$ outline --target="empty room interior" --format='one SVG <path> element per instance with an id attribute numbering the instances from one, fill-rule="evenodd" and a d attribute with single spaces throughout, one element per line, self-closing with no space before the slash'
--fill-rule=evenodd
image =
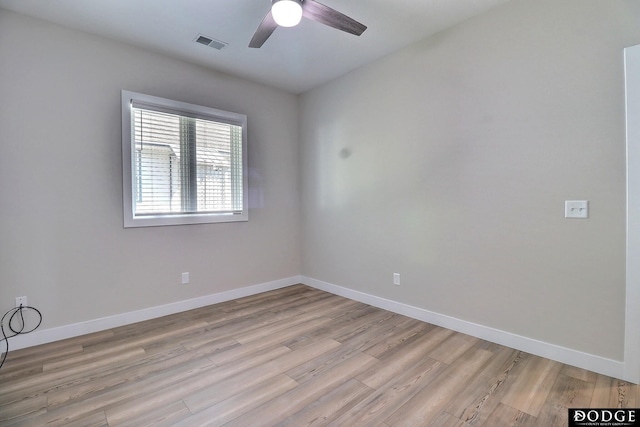
<path id="1" fill-rule="evenodd" d="M 156 425 L 517 426 L 567 426 L 571 408 L 640 408 L 640 267 L 640 140 L 640 32 L 640 3 L 636 0 L 310 1 L 271 0 L 60 0 L 0 0 L 0 315 L 5 313 L 0 374 L 0 425 L 130 426 Z M 181 111 L 178 144 L 144 141 L 144 125 Z M 228 145 L 200 158 L 205 142 L 185 142 L 184 136 L 214 116 L 214 133 Z M 302 4 L 302 22 L 288 29 L 271 21 L 277 3 Z M 145 205 L 166 178 L 171 207 Z M 168 173 L 145 182 L 144 161 L 159 169 L 166 161 Z M 339 29 L 338 16 L 364 25 Z"/>

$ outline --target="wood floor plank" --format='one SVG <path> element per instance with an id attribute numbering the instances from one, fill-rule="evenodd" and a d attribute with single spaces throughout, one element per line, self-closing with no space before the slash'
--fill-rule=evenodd
<path id="1" fill-rule="evenodd" d="M 372 307 L 368 307 L 358 302 L 357 305 L 349 304 L 344 307 L 345 311 L 343 315 L 334 318 L 323 309 L 318 312 L 322 312 L 324 317 L 331 319 L 331 321 L 327 323 L 322 327 L 291 339 L 282 343 L 293 349 L 297 347 L 307 345 L 308 342 L 326 338 L 335 339 L 336 335 L 340 335 L 343 330 L 354 324 L 354 320 L 359 319 L 370 314 L 375 314 L 378 310 Z"/>
<path id="2" fill-rule="evenodd" d="M 331 322 L 330 318 L 313 318 L 313 319 L 299 323 L 284 329 L 279 330 L 278 333 L 270 334 L 266 334 L 261 338 L 256 339 L 249 345 L 243 345 L 219 352 L 210 356 L 211 360 L 218 365 L 229 363 L 237 359 L 265 348 L 267 348 L 287 340 L 304 334 Z"/>
<path id="3" fill-rule="evenodd" d="M 46 413 L 47 409 L 47 398 L 43 395 L 38 395 L 40 396 L 31 397 L 12 402 L 4 402 L 0 404 L 0 419 L 3 423 L 41 415 Z"/>
<path id="4" fill-rule="evenodd" d="M 116 424 L 126 418 L 120 414 L 126 414 L 130 419 L 138 416 L 146 410 L 151 413 L 155 413 L 158 408 L 177 400 L 183 393 L 184 387 L 190 387 L 195 390 L 203 386 L 203 383 L 208 383 L 208 379 L 215 368 L 205 357 L 190 362 L 190 369 L 186 370 L 182 369 L 180 373 L 174 372 L 137 382 L 110 389 L 106 392 L 87 400 L 94 400 L 96 407 L 104 408 L 109 424 Z M 135 410 L 130 410 L 133 401 L 137 403 Z"/>
<path id="5" fill-rule="evenodd" d="M 329 370 L 325 375 L 320 375 L 288 392 L 283 394 L 229 422 L 225 426 L 245 427 L 250 426 L 271 426 L 276 425 L 314 402 L 351 378 L 354 373 L 356 374 L 378 363 L 378 360 L 363 353 L 359 353 Z"/>
<path id="6" fill-rule="evenodd" d="M 304 312 L 315 311 L 324 312 L 325 315 L 329 317 L 338 315 L 342 309 L 355 306 L 359 306 L 361 303 L 346 299 L 335 295 L 325 294 L 325 298 L 317 298 L 316 300 L 309 303 L 299 305 L 295 308 Z"/>
<path id="7" fill-rule="evenodd" d="M 263 306 L 270 302 L 275 302 L 281 305 L 283 301 L 289 301 L 294 298 L 318 293 L 318 290 L 303 286 L 291 286 L 274 290 L 269 292 L 256 294 L 243 297 L 230 301 L 227 307 L 235 306 L 248 306 L 252 305 Z"/>
<path id="8" fill-rule="evenodd" d="M 537 425 L 537 419 L 531 415 L 511 407 L 502 403 L 500 403 L 485 422 L 484 426 L 498 426 L 521 427 L 553 427 L 551 426 Z"/>
<path id="9" fill-rule="evenodd" d="M 562 367 L 561 363 L 538 357 L 531 357 L 528 361 L 527 371 L 511 387 L 502 399 L 502 403 L 526 413 L 535 417 L 539 414 L 543 406 Z"/>
<path id="10" fill-rule="evenodd" d="M 33 372 L 42 371 L 44 363 L 77 354 L 81 354 L 84 350 L 82 345 L 78 344 L 58 348 L 47 353 L 35 354 L 20 358 L 13 355 L 13 353 L 9 353 L 14 359 L 5 365 L 7 368 L 0 371 L 0 382 L 6 382 L 29 375 Z"/>
<path id="11" fill-rule="evenodd" d="M 505 388 L 510 384 L 509 380 L 513 377 L 515 369 L 523 364 L 523 360 L 527 360 L 523 353 L 509 348 L 502 348 L 495 356 L 468 384 L 455 399 L 451 400 L 445 411 L 468 424 L 476 426 L 483 425 L 488 417 L 496 408 L 505 392 Z"/>
<path id="12" fill-rule="evenodd" d="M 99 411 L 86 416 L 81 418 L 76 421 L 70 421 L 63 425 L 66 427 L 109 427 L 106 417 L 105 412 Z"/>
<path id="13" fill-rule="evenodd" d="M 76 400 L 94 396 L 104 391 L 129 383 L 137 382 L 161 372 L 172 370 L 187 363 L 192 360 L 200 359 L 182 348 L 178 347 L 170 351 L 155 354 L 138 360 L 133 363 L 111 368 L 107 373 L 99 371 L 68 382 L 63 384 L 59 383 L 56 389 L 47 393 L 49 407 L 50 409 L 65 405 Z"/>
<path id="14" fill-rule="evenodd" d="M 443 412 L 434 420 L 431 426 L 436 427 L 467 427 L 470 425 L 446 412 Z"/>
<path id="15" fill-rule="evenodd" d="M 95 427 L 176 425 L 180 427 L 317 425 L 395 427 L 409 425 L 448 427 L 566 427 L 567 407 L 640 407 L 640 390 L 637 385 L 545 359 L 301 285 L 297 285 L 62 341 L 11 352 L 0 374 L 0 426 L 36 426 Z"/>
<path id="16" fill-rule="evenodd" d="M 81 354 L 76 355 L 53 362 L 45 363 L 43 369 L 46 371 L 58 369 L 65 366 L 82 364 L 84 365 L 91 364 L 93 360 L 104 360 L 106 355 L 115 355 L 115 357 L 127 350 L 131 352 L 144 351 L 143 346 L 152 342 L 160 340 L 164 340 L 182 336 L 189 331 L 195 330 L 199 330 L 207 326 L 206 322 L 193 322 L 195 323 L 180 325 L 179 327 L 163 328 L 161 333 L 152 331 L 139 336 L 120 341 L 97 344 L 90 347 L 85 347 L 85 351 Z"/>
<path id="17" fill-rule="evenodd" d="M 395 324 L 398 320 L 402 320 L 404 318 L 394 313 L 374 309 L 369 312 L 365 312 L 368 310 L 363 310 L 364 315 L 352 319 L 343 326 L 342 328 L 334 329 L 332 336 L 332 338 L 339 342 L 345 342 L 349 341 L 354 342 L 355 339 L 363 335 L 370 334 L 373 329 L 376 333 L 380 333 L 382 325 Z"/>
<path id="18" fill-rule="evenodd" d="M 279 423 L 282 427 L 315 426 L 326 425 L 333 420 L 337 418 L 352 407 L 358 402 L 373 392 L 373 389 L 366 386 L 355 379 L 351 379 L 332 390 L 330 392 Z"/>
<path id="19" fill-rule="evenodd" d="M 351 348 L 343 346 L 338 342 L 330 339 L 326 339 L 320 342 L 327 340 L 337 345 L 332 346 L 328 351 L 316 357 L 298 365 L 286 371 L 286 374 L 299 383 L 304 383 L 331 370 L 331 369 L 345 360 L 361 353 L 358 349 Z"/>
<path id="20" fill-rule="evenodd" d="M 232 334 L 233 338 L 241 344 L 245 344 L 255 340 L 257 340 L 267 335 L 274 335 L 283 330 L 290 329 L 292 325 L 306 322 L 316 320 L 321 316 L 319 312 L 312 311 L 299 314 L 295 317 L 295 321 L 289 318 L 285 318 L 272 323 L 264 324 L 250 330 L 239 331 Z M 328 319 L 324 318 L 325 322 L 329 323 Z"/>
<path id="21" fill-rule="evenodd" d="M 600 408 L 635 408 L 640 407 L 640 402 L 638 392 L 638 385 L 631 384 L 625 381 L 616 379 L 602 375 L 598 375 L 596 381 L 595 388 L 591 403 L 591 407 Z"/>
<path id="22" fill-rule="evenodd" d="M 400 315 L 395 315 L 390 317 L 371 318 L 372 323 L 366 327 L 361 327 L 357 333 L 344 340 L 341 338 L 337 340 L 350 347 L 356 348 L 370 355 L 366 350 L 376 346 L 382 340 L 386 341 L 388 345 L 387 351 L 390 352 L 394 346 L 400 345 L 405 341 L 399 341 L 389 338 L 401 331 L 408 332 L 403 326 L 416 321 Z M 411 328 L 409 333 L 403 339 L 411 339 L 421 334 L 425 329 L 418 330 Z M 373 356 L 381 360 L 381 357 Z"/>
<path id="23" fill-rule="evenodd" d="M 233 337 L 227 336 L 217 336 L 220 334 L 212 334 L 207 336 L 200 336 L 197 340 L 179 341 L 183 348 L 190 352 L 202 355 L 211 355 L 215 353 L 231 349 L 231 348 L 241 346 Z"/>
<path id="24" fill-rule="evenodd" d="M 556 379 L 555 383 L 540 413 L 537 417 L 537 424 L 552 427 L 564 427 L 567 423 L 568 408 L 583 408 L 588 407 L 593 393 L 595 384 L 591 383 L 560 373 Z"/>
<path id="25" fill-rule="evenodd" d="M 136 375 L 128 372 L 118 376 L 119 372 L 128 366 L 126 362 L 131 362 L 132 366 L 142 363 L 146 364 L 146 358 L 109 357 L 106 363 L 92 363 L 91 365 L 69 366 L 64 369 L 50 372 L 44 372 L 4 384 L 0 388 L 0 401 L 8 403 L 14 398 L 20 398 L 25 395 L 29 396 L 48 395 L 50 408 L 60 403 L 56 397 L 60 394 L 76 394 L 74 387 L 84 387 L 88 383 L 93 383 L 88 388 L 105 388 L 109 382 L 116 381 L 121 378 L 120 382 L 128 381 L 140 375 L 140 370 L 136 367 Z M 108 363 L 117 363 L 118 367 L 114 368 Z M 135 351 L 136 356 L 141 353 L 139 351 Z M 185 353 L 182 348 L 179 353 Z M 78 393 L 82 396 L 86 393 Z M 192 357 L 188 356 L 187 360 Z"/>
<path id="26" fill-rule="evenodd" d="M 580 368 L 567 365 L 564 365 L 562 369 L 561 374 L 563 374 L 586 382 L 595 384 L 598 375 L 596 373 Z"/>
<path id="27" fill-rule="evenodd" d="M 280 395 L 285 393 L 297 387 L 298 383 L 286 375 L 280 374 L 270 379 L 269 381 L 258 384 L 238 394 L 232 396 L 220 402 L 213 404 L 209 404 L 200 411 L 196 412 L 194 408 L 190 410 L 196 414 L 176 423 L 176 427 L 189 427 L 196 426 L 200 427 L 213 426 L 220 426 L 249 411 L 258 407 Z"/>
<path id="28" fill-rule="evenodd" d="M 375 387 L 375 391 L 365 398 L 344 414 L 329 424 L 335 427 L 365 425 L 379 425 L 386 420 L 414 396 L 446 371 L 447 366 L 436 360 L 426 358 L 419 363 L 407 367 L 403 373 Z"/>
<path id="29" fill-rule="evenodd" d="M 51 426 L 76 427 L 109 427 L 104 412 L 98 411 L 91 413 L 74 420 L 63 420 L 58 422 L 54 422 L 46 424 L 47 427 Z M 20 421 L 14 424 L 10 424 L 11 427 L 39 427 L 44 425 L 42 424 L 36 424 L 31 419 Z"/>
<path id="30" fill-rule="evenodd" d="M 478 339 L 464 334 L 457 333 L 452 335 L 429 353 L 430 358 L 441 361 L 446 364 L 449 364 L 453 362 L 459 357 L 465 353 L 479 341 Z"/>
<path id="31" fill-rule="evenodd" d="M 288 356 L 291 352 L 281 348 L 274 348 L 269 351 L 263 352 L 250 358 L 245 358 L 245 364 L 237 365 L 232 369 L 221 369 L 215 366 L 201 371 L 196 375 L 173 375 L 169 380 L 170 387 L 156 387 L 140 390 L 145 392 L 129 396 L 126 402 L 121 402 L 117 405 L 106 409 L 107 419 L 112 423 L 118 424 L 139 416 L 144 412 L 153 412 L 164 405 L 177 400 L 185 400 L 189 397 L 195 400 L 203 390 L 208 390 L 208 387 L 215 387 L 221 384 L 227 384 L 230 377 L 234 383 L 237 376 L 250 372 L 255 373 L 255 369 Z M 216 403 L 212 400 L 220 397 L 215 394 L 210 403 Z"/>
<path id="32" fill-rule="evenodd" d="M 402 350 L 407 347 L 411 347 L 413 342 L 425 334 L 434 329 L 441 329 L 429 324 L 405 317 L 400 323 L 389 329 L 379 336 L 379 339 L 371 342 L 367 345 L 361 347 L 362 351 L 383 361 L 388 357 L 393 354 L 395 349 Z"/>
<path id="33" fill-rule="evenodd" d="M 47 362 L 63 359 L 73 354 L 83 353 L 85 346 L 111 338 L 114 334 L 112 330 L 107 330 L 67 339 L 43 345 L 12 351 L 7 356 L 7 362 L 0 371 L 0 383 L 7 381 L 16 376 L 22 376 L 26 374 L 36 366 L 42 372 L 42 365 Z M 28 357 L 24 357 L 25 353 Z"/>
<path id="34" fill-rule="evenodd" d="M 300 312 L 295 311 L 276 314 L 268 310 L 264 312 L 252 314 L 246 317 L 236 318 L 237 317 L 228 318 L 223 321 L 211 321 L 207 327 L 202 329 L 200 333 L 196 335 L 184 336 L 179 339 L 184 342 L 186 347 L 196 347 L 223 338 L 232 338 L 237 333 L 249 331 L 267 326 L 270 324 L 283 321 L 283 320 L 295 318 Z"/>
<path id="35" fill-rule="evenodd" d="M 474 375 L 488 362 L 491 352 L 477 348 L 470 347 L 464 355 L 467 361 L 464 365 L 464 369 L 460 372 L 450 366 L 439 376 L 421 390 L 391 416 L 384 421 L 395 426 L 423 426 L 433 422 L 446 407 L 450 401 L 456 397 Z M 466 339 L 459 342 L 467 344 L 471 341 Z"/>
<path id="36" fill-rule="evenodd" d="M 364 372 L 356 378 L 370 387 L 377 389 L 384 385 L 424 360 L 433 360 L 428 357 L 429 352 L 438 346 L 451 335 L 455 332 L 441 328 L 434 328 L 407 347 L 402 347 L 402 351 L 397 351 L 391 356 L 381 359 L 385 362 L 381 366 Z"/>
<path id="37" fill-rule="evenodd" d="M 23 420 L 34 425 L 65 425 L 70 422 L 76 421 L 96 412 L 115 407 L 119 407 L 137 396 L 151 393 L 156 390 L 171 390 L 174 383 L 180 379 L 187 381 L 192 378 L 201 378 L 205 372 L 216 367 L 206 357 L 186 362 L 168 372 L 164 372 L 153 377 L 107 389 L 100 393 L 92 394 L 88 396 L 79 396 L 67 404 L 48 410 L 46 414 Z"/>
<path id="38" fill-rule="evenodd" d="M 178 422 L 187 418 L 192 414 L 180 399 L 179 401 L 172 402 L 152 411 L 142 412 L 136 417 L 129 418 L 126 422 L 116 421 L 109 419 L 108 414 L 106 414 L 108 423 L 111 426 L 130 427 L 172 427 Z"/>
<path id="39" fill-rule="evenodd" d="M 129 347 L 116 352 L 114 349 L 105 350 L 104 352 L 87 354 L 85 353 L 69 357 L 65 360 L 43 364 L 43 371 L 46 372 L 54 371 L 63 368 L 71 369 L 76 371 L 81 370 L 92 370 L 97 367 L 119 363 L 124 363 L 129 360 L 145 356 L 145 350 L 141 347 Z"/>
<path id="40" fill-rule="evenodd" d="M 340 345 L 335 341 L 326 339 L 291 352 L 268 362 L 244 371 L 226 379 L 218 382 L 211 386 L 191 394 L 184 399 L 189 408 L 194 412 L 200 411 L 205 407 L 219 402 L 281 374 L 299 365 L 321 356 Z"/>

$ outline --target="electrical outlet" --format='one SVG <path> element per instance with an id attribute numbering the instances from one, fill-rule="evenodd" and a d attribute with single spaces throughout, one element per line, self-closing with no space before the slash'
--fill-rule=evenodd
<path id="1" fill-rule="evenodd" d="M 584 219 L 588 218 L 589 214 L 589 208 L 588 201 L 584 200 L 566 200 L 565 203 L 565 218 L 571 218 Z"/>
<path id="2" fill-rule="evenodd" d="M 393 276 L 393 284 L 397 286 L 401 285 L 400 284 L 400 274 L 398 273 L 394 273 Z"/>
<path id="3" fill-rule="evenodd" d="M 26 296 L 22 296 L 20 297 L 16 297 L 15 300 L 15 307 L 26 306 L 28 305 Z"/>
<path id="4" fill-rule="evenodd" d="M 189 272 L 183 272 L 182 275 L 182 284 L 189 284 L 190 279 L 189 278 Z"/>

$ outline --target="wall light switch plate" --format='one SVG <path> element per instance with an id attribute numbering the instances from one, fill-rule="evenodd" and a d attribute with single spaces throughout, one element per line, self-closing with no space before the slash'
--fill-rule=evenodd
<path id="1" fill-rule="evenodd" d="M 394 285 L 399 286 L 400 284 L 400 274 L 398 273 L 393 273 L 393 281 Z"/>
<path id="2" fill-rule="evenodd" d="M 584 219 L 588 218 L 588 201 L 584 200 L 566 200 L 565 203 L 565 218 L 571 218 Z"/>

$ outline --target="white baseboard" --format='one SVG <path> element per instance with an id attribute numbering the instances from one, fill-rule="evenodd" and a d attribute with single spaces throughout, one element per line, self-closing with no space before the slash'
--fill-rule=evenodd
<path id="1" fill-rule="evenodd" d="M 301 283 L 302 276 L 294 276 L 292 277 L 231 290 L 168 304 L 96 319 L 49 329 L 37 330 L 31 333 L 10 338 L 10 351 L 61 340 L 117 327 L 164 316 L 244 297 Z"/>
<path id="2" fill-rule="evenodd" d="M 168 304 L 49 329 L 37 330 L 31 333 L 10 338 L 10 350 L 14 350 L 57 341 L 168 315 L 282 288 L 300 283 L 373 306 L 439 326 L 447 328 L 512 348 L 616 378 L 624 379 L 625 363 L 570 349 L 477 324 L 405 304 L 339 286 L 304 276 L 294 276 L 287 278 Z"/>
<path id="3" fill-rule="evenodd" d="M 605 358 L 514 334 L 500 330 L 466 321 L 405 304 L 339 286 L 304 276 L 300 282 L 312 287 L 409 317 L 486 340 L 495 343 L 536 355 L 612 377 L 623 379 L 625 370 L 623 362 Z M 625 379 L 633 382 L 633 378 Z"/>

